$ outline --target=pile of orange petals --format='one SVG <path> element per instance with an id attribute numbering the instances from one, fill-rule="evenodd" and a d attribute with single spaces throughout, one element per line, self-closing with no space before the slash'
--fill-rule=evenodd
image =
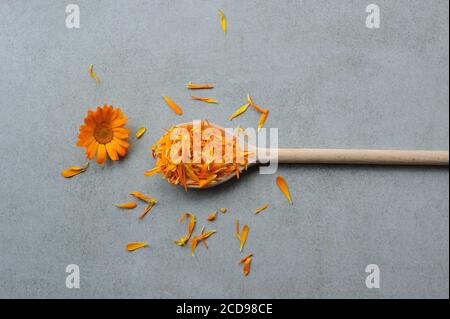
<path id="1" fill-rule="evenodd" d="M 240 149 L 236 136 L 228 136 L 225 139 L 225 132 L 213 126 L 206 119 L 196 124 L 191 123 L 181 124 L 170 128 L 167 132 L 152 148 L 152 153 L 156 161 L 155 167 L 144 174 L 150 176 L 160 172 L 168 182 L 174 185 L 182 185 L 187 190 L 188 186 L 196 187 L 200 188 L 213 185 L 220 180 L 235 174 L 238 179 L 242 170 L 247 169 L 248 163 L 249 152 L 245 150 Z M 199 151 L 193 151 L 194 135 L 196 133 L 195 140 L 201 143 L 197 149 Z M 221 150 L 223 154 L 218 154 L 222 161 L 215 161 L 217 154 L 212 155 L 214 150 Z M 229 160 L 225 160 L 225 150 L 232 150 Z M 208 134 L 200 134 L 211 128 L 214 133 L 204 137 Z M 171 160 L 175 149 L 178 161 Z"/>

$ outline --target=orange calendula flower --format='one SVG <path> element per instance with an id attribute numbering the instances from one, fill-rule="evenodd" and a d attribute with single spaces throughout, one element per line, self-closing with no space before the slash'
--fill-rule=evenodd
<path id="1" fill-rule="evenodd" d="M 255 210 L 255 214 L 257 214 L 264 210 L 268 208 L 270 206 L 267 204 L 265 204 Z"/>
<path id="2" fill-rule="evenodd" d="M 168 97 L 167 96 L 163 96 L 163 98 L 169 107 L 178 115 L 182 115 L 183 113 L 182 109 L 174 102 Z"/>
<path id="3" fill-rule="evenodd" d="M 188 212 L 185 212 L 179 219 L 180 222 L 182 222 L 187 218 L 189 218 L 188 230 L 187 235 L 180 238 L 179 240 L 175 241 L 176 244 L 180 246 L 184 246 L 189 240 L 191 237 L 195 227 L 196 223 L 196 219 L 195 215 Z"/>
<path id="4" fill-rule="evenodd" d="M 100 84 L 100 78 L 94 73 L 93 69 L 94 65 L 92 63 L 88 68 L 89 75 L 95 80 L 97 84 Z"/>
<path id="5" fill-rule="evenodd" d="M 213 103 L 217 104 L 218 102 L 218 100 L 211 98 L 207 97 L 203 97 L 195 96 L 191 95 L 191 97 L 192 99 L 201 101 L 209 103 Z"/>
<path id="6" fill-rule="evenodd" d="M 214 88 L 214 85 L 210 84 L 195 84 L 191 82 L 188 82 L 186 86 L 189 89 L 210 89 Z"/>
<path id="7" fill-rule="evenodd" d="M 250 105 L 250 103 L 249 105 L 248 103 L 240 107 L 231 115 L 229 119 L 230 121 L 234 119 L 236 117 L 242 114 L 247 110 Z"/>
<path id="8" fill-rule="evenodd" d="M 148 247 L 149 245 L 145 242 L 133 242 L 126 245 L 126 250 L 131 252 L 141 248 Z"/>
<path id="9" fill-rule="evenodd" d="M 276 179 L 276 183 L 279 188 L 291 204 L 292 204 L 292 202 L 291 195 L 289 191 L 288 185 L 282 176 L 278 176 Z"/>
<path id="10" fill-rule="evenodd" d="M 248 235 L 249 229 L 248 225 L 244 225 L 242 229 L 242 232 L 239 231 L 239 222 L 240 221 L 236 220 L 236 236 L 240 243 L 240 250 L 241 252 L 246 241 Z"/>
<path id="11" fill-rule="evenodd" d="M 75 176 L 86 171 L 89 166 L 89 161 L 82 166 L 69 166 L 69 168 L 65 170 L 62 171 L 61 174 L 63 177 L 68 178 Z"/>
<path id="12" fill-rule="evenodd" d="M 225 34 L 227 33 L 227 23 L 225 15 L 223 11 L 224 10 L 219 10 L 219 12 L 221 27 L 222 29 Z"/>
<path id="13" fill-rule="evenodd" d="M 253 255 L 252 253 L 241 259 L 239 263 L 242 264 L 243 264 L 243 274 L 246 276 L 248 276 L 250 272 L 250 268 Z"/>
<path id="14" fill-rule="evenodd" d="M 208 222 L 209 221 L 214 221 L 216 219 L 218 212 L 216 211 L 212 213 L 207 217 Z"/>
<path id="15" fill-rule="evenodd" d="M 137 203 L 135 202 L 128 202 L 124 203 L 118 204 L 115 206 L 122 209 L 133 209 L 137 207 Z"/>
<path id="16" fill-rule="evenodd" d="M 89 110 L 87 116 L 84 120 L 85 124 L 80 126 L 77 144 L 76 146 L 85 147 L 87 157 L 92 160 L 96 156 L 97 163 L 102 164 L 106 161 L 108 155 L 111 160 L 116 161 L 121 157 L 125 156 L 130 145 L 127 141 L 131 131 L 124 127 L 128 119 L 122 112 L 120 108 L 114 108 L 113 106 L 105 105 L 102 107 L 99 106 L 95 112 Z"/>
<path id="17" fill-rule="evenodd" d="M 139 139 L 143 136 L 147 129 L 144 127 L 140 127 L 136 132 L 135 136 L 138 140 Z"/>

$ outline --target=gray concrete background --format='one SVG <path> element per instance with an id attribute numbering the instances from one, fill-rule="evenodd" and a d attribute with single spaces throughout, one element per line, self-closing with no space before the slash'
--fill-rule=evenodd
<path id="1" fill-rule="evenodd" d="M 449 143 L 449 55 L 449 1 L 160 1 L 0 1 L 0 125 L 4 132 L 0 136 L 0 297 L 53 297 L 76 298 L 98 297 L 201 298 L 348 298 L 449 297 L 449 168 L 282 166 L 278 171 L 289 183 L 295 204 L 290 207 L 275 185 L 275 176 L 248 172 L 239 182 L 211 190 L 185 192 L 156 177 L 144 177 L 142 173 L 153 165 L 149 148 L 162 133 L 161 128 L 180 121 L 205 118 L 226 126 L 228 117 L 250 91 L 257 103 L 272 110 L 265 126 L 278 127 L 281 147 L 397 148 L 402 149 L 448 149 Z M 75 146 L 78 128 L 88 109 L 107 102 L 123 108 L 133 129 L 145 124 L 148 131 L 121 162 L 100 167 L 94 163 L 87 172 L 68 181 L 59 175 L 63 167 L 84 162 L 84 150 Z M 223 205 L 230 211 L 211 226 L 219 232 L 209 240 L 210 250 L 200 247 L 195 257 L 171 242 L 185 232 L 185 226 L 176 220 L 185 209 L 197 214 L 200 227 L 209 213 Z M 128 192 L 137 190 L 158 197 L 160 203 L 144 221 L 136 219 L 140 209 L 125 213 L 112 205 L 129 199 Z M 237 263 L 241 256 L 234 233 L 235 218 L 251 227 L 244 253 L 255 253 L 251 276 L 244 278 Z M 220 100 L 219 106 L 192 102 L 184 86 L 187 81 L 214 82 L 218 87 L 208 94 Z M 382 29 L 370 30 L 365 27 L 365 6 L 373 2 L 381 7 Z M 65 5 L 71 2 L 81 5 L 81 30 L 65 28 Z M 381 268 L 381 289 L 365 288 L 365 267 L 372 262 Z M 65 288 L 66 264 L 79 264 L 81 272 L 81 289 Z M 166 107 L 160 95 L 169 95 L 183 107 L 185 114 L 179 118 Z M 254 128 L 259 115 L 250 110 L 232 123 Z M 124 252 L 126 242 L 147 240 L 152 248 L 131 253 Z M 228 17 L 229 31 L 225 37 L 221 30 L 217 11 L 221 7 Z M 86 72 L 91 62 L 103 82 L 98 88 Z M 253 208 L 269 201 L 270 209 L 254 217 Z"/>

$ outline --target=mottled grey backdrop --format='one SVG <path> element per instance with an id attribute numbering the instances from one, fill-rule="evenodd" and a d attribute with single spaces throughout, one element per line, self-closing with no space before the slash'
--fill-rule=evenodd
<path id="1" fill-rule="evenodd" d="M 275 176 L 249 172 L 239 181 L 216 189 L 185 192 L 169 185 L 158 176 L 147 178 L 142 173 L 153 165 L 148 147 L 163 133 L 162 128 L 180 121 L 207 118 L 219 124 L 228 125 L 227 117 L 244 102 L 248 91 L 258 104 L 271 110 L 266 126 L 278 127 L 281 147 L 397 148 L 402 149 L 449 149 L 449 1 L 321 1 L 314 0 L 294 1 L 0 1 L 0 166 L 0 297 L 47 297 L 82 298 L 92 297 L 207 298 L 348 298 L 449 297 L 449 168 L 342 167 L 330 166 L 284 166 L 279 169 L 290 185 L 295 205 L 289 206 L 275 185 Z M 84 150 L 75 146 L 78 128 L 88 109 L 107 102 L 124 108 L 132 129 L 145 125 L 149 130 L 141 140 L 136 141 L 125 160 L 100 167 L 94 163 L 87 172 L 67 181 L 59 173 L 66 166 L 84 163 Z M 208 214 L 219 207 L 228 207 L 229 213 L 210 226 L 218 231 L 209 241 L 209 252 L 200 246 L 195 257 L 171 242 L 185 232 L 185 226 L 176 220 L 185 209 L 197 214 L 200 226 Z M 128 192 L 138 190 L 159 198 L 159 204 L 143 222 L 136 218 L 140 210 L 123 212 L 112 205 L 129 199 Z M 233 229 L 236 218 L 251 227 L 244 253 L 255 253 L 251 276 L 244 278 L 237 263 L 241 255 Z M 221 100 L 218 106 L 192 101 L 184 86 L 187 81 L 212 82 L 218 86 L 207 94 Z M 375 2 L 381 7 L 381 30 L 370 30 L 365 27 L 366 5 Z M 65 28 L 65 5 L 71 2 L 79 4 L 81 11 L 81 29 Z M 65 288 L 65 266 L 74 263 L 81 267 L 81 289 Z M 381 289 L 366 289 L 365 266 L 375 262 L 381 269 Z M 164 103 L 160 95 L 169 95 L 183 107 L 185 114 L 178 118 Z M 129 253 L 124 250 L 126 242 L 147 240 L 152 248 Z M 251 110 L 232 123 L 255 127 L 258 115 Z M 226 36 L 221 32 L 217 10 L 222 7 L 228 17 L 229 31 Z M 86 72 L 92 62 L 103 82 L 98 88 Z M 271 208 L 255 217 L 252 210 L 266 201 Z"/>

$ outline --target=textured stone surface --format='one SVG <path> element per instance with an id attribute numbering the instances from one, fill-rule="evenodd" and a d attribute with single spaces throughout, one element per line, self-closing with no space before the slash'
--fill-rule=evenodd
<path id="1" fill-rule="evenodd" d="M 279 127 L 280 147 L 396 148 L 403 149 L 448 149 L 449 135 L 448 27 L 449 9 L 448 1 L 375 1 L 381 8 L 381 30 L 366 29 L 365 1 L 75 1 L 81 8 L 81 29 L 65 28 L 65 1 L 0 1 L 0 122 L 3 132 L 0 136 L 0 297 L 139 297 L 310 298 L 333 297 L 346 298 L 449 297 L 449 168 L 282 166 L 279 170 L 291 187 L 295 205 L 289 206 L 276 187 L 274 175 L 261 175 L 254 169 L 240 180 L 217 189 L 187 192 L 170 186 L 158 177 L 146 178 L 142 172 L 153 165 L 148 147 L 163 133 L 161 129 L 179 121 L 206 118 L 226 126 L 228 117 L 250 91 L 257 103 L 272 110 L 265 126 Z M 68 181 L 60 176 L 61 168 L 83 162 L 84 151 L 75 146 L 77 131 L 88 108 L 107 102 L 122 107 L 129 117 L 131 129 L 144 125 L 149 129 L 142 139 L 135 142 L 125 161 L 103 167 L 93 164 L 87 172 Z M 209 252 L 200 246 L 195 257 L 172 243 L 186 230 L 176 219 L 185 209 L 196 213 L 201 227 L 207 215 L 220 206 L 230 210 L 210 226 L 219 232 L 209 240 Z M 161 201 L 144 221 L 137 220 L 138 210 L 126 213 L 112 205 L 129 199 L 128 192 L 136 190 L 149 193 Z M 251 227 L 244 253 L 255 253 L 251 276 L 244 279 L 237 263 L 241 256 L 233 229 L 236 218 Z M 221 104 L 212 105 L 190 100 L 184 85 L 187 81 L 214 82 L 218 87 L 207 94 L 219 99 Z M 65 288 L 65 266 L 73 262 L 81 266 L 81 289 Z M 381 289 L 365 288 L 365 267 L 372 262 L 381 268 Z M 185 114 L 179 118 L 164 105 L 161 95 L 167 95 L 183 106 Z M 232 123 L 254 128 L 259 116 L 251 110 Z M 124 252 L 126 242 L 147 240 L 152 248 L 131 253 Z M 220 28 L 217 9 L 222 8 L 228 17 L 229 31 L 225 37 Z M 91 62 L 103 82 L 98 88 L 86 72 Z M 271 207 L 256 217 L 252 213 L 254 208 L 268 201 Z"/>

